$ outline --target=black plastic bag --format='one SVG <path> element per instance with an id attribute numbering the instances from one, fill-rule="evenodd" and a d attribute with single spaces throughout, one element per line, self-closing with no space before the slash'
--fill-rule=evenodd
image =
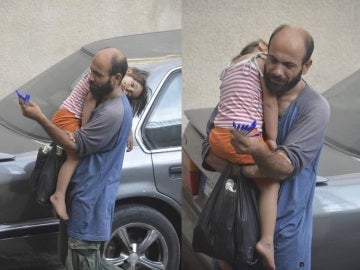
<path id="1" fill-rule="evenodd" d="M 231 175 L 231 168 L 230 164 L 220 176 L 201 213 L 198 222 L 193 231 L 193 247 L 194 251 L 203 253 L 211 257 L 228 261 L 234 264 L 254 264 L 257 260 L 257 256 L 255 252 L 255 246 L 259 238 L 259 224 L 256 193 L 255 189 L 246 182 L 249 181 L 241 175 Z"/>
<path id="2" fill-rule="evenodd" d="M 232 192 L 231 190 L 225 189 L 226 181 L 235 177 L 231 176 L 231 168 L 229 165 L 219 178 L 214 187 L 205 205 L 200 214 L 198 222 L 193 231 L 193 242 L 192 242 L 194 251 L 203 253 L 211 257 L 230 261 L 234 261 L 234 240 L 234 234 L 233 230 L 236 211 L 236 201 L 237 199 L 236 192 Z"/>
<path id="3" fill-rule="evenodd" d="M 40 204 L 50 204 L 50 196 L 54 193 L 56 186 L 57 179 L 59 171 L 66 158 L 66 154 L 61 147 L 51 143 L 50 145 L 46 145 L 39 148 L 35 165 L 30 177 L 30 182 L 32 186 L 36 191 L 36 201 Z"/>
<path id="4" fill-rule="evenodd" d="M 260 224 L 258 208 L 257 190 L 253 182 L 243 176 L 240 172 L 237 178 L 237 203 L 235 225 L 235 249 L 236 263 L 241 264 L 246 264 L 251 265 L 256 263 L 258 256 L 255 250 L 255 246 L 260 237 Z"/>

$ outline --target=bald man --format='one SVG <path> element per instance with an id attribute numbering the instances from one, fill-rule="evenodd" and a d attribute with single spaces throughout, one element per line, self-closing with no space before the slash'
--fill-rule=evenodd
<path id="1" fill-rule="evenodd" d="M 280 186 L 274 240 L 274 249 L 276 270 L 287 270 L 292 269 L 311 270 L 312 210 L 318 163 L 330 114 L 330 109 L 327 101 L 302 79 L 302 75 L 307 73 L 312 63 L 311 57 L 314 47 L 313 37 L 305 30 L 294 25 L 281 25 L 272 34 L 269 41 L 268 55 L 265 62 L 264 77 L 268 90 L 277 95 L 279 114 L 278 134 L 276 151 L 271 151 L 256 139 L 243 137 L 239 133 L 232 131 L 233 138 L 232 143 L 237 153 L 253 155 L 256 165 L 243 166 L 243 174 L 250 178 L 266 177 L 280 182 Z M 213 154 L 206 139 L 203 145 L 204 168 L 221 170 L 226 163 Z M 208 129 L 212 127 L 212 116 L 208 124 Z M 248 269 L 246 265 L 237 269 Z M 262 269 L 261 264 L 258 269 Z"/>
<path id="2" fill-rule="evenodd" d="M 91 92 L 98 102 L 88 123 L 71 135 L 54 125 L 42 112 L 38 105 L 32 101 L 27 105 L 19 99 L 23 115 L 38 122 L 55 142 L 69 152 L 76 152 L 80 158 L 80 162 L 71 180 L 67 194 L 67 206 L 69 217 L 66 223 L 60 222 L 60 253 L 63 262 L 66 256 L 65 269 L 78 269 L 80 264 L 82 269 L 119 269 L 106 261 L 100 250 L 103 243 L 110 238 L 112 219 L 127 140 L 132 124 L 132 111 L 127 98 L 121 88 L 121 82 L 126 73 L 128 66 L 125 54 L 114 48 L 108 48 L 100 51 L 94 56 L 90 68 L 89 80 Z M 88 268 L 84 268 L 86 264 Z"/>

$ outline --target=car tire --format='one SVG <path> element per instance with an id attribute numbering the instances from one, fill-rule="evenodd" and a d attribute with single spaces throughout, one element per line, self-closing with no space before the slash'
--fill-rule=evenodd
<path id="1" fill-rule="evenodd" d="M 131 205 L 126 205 L 116 208 L 113 223 L 113 227 L 110 240 L 105 243 L 104 250 L 105 257 L 114 264 L 126 270 L 159 269 L 178 270 L 180 261 L 180 245 L 178 236 L 173 226 L 167 218 L 158 211 L 150 207 L 143 205 L 133 204 Z"/>

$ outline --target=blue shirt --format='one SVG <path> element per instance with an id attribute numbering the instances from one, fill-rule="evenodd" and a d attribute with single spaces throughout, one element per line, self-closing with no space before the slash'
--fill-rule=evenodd
<path id="1" fill-rule="evenodd" d="M 277 143 L 280 148 L 286 151 L 292 163 L 294 170 L 292 174 L 285 180 L 281 182 L 279 193 L 277 218 L 276 222 L 274 243 L 275 247 L 275 261 L 277 270 L 290 270 L 288 269 L 311 270 L 312 213 L 313 200 L 316 182 L 317 171 L 320 154 L 324 140 L 326 129 L 330 115 L 330 109 L 326 100 L 306 84 L 305 88 L 286 110 L 280 115 L 278 129 Z"/>
<path id="2" fill-rule="evenodd" d="M 67 209 L 70 217 L 67 223 L 68 235 L 79 240 L 90 241 L 105 241 L 109 239 L 110 235 L 116 197 L 118 190 L 124 155 L 128 137 L 132 123 L 132 111 L 126 95 L 123 95 L 107 101 L 97 107 L 93 112 L 89 123 L 74 133 L 80 159 L 79 163 L 69 185 L 67 197 Z"/>

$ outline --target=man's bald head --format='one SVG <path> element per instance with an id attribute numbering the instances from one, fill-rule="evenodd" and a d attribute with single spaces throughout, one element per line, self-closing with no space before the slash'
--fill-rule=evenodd
<path id="1" fill-rule="evenodd" d="M 110 76 L 120 73 L 122 75 L 122 79 L 124 77 L 127 71 L 128 67 L 128 65 L 126 57 L 121 51 L 115 48 L 106 48 L 101 50 L 96 53 L 93 59 L 100 60 L 103 64 L 108 66 L 108 71 Z"/>
<path id="2" fill-rule="evenodd" d="M 314 42 L 312 37 L 309 32 L 302 28 L 294 25 L 283 24 L 276 28 L 271 35 L 269 41 L 269 50 L 271 46 L 271 41 L 279 34 L 285 35 L 288 39 L 288 42 L 295 41 L 297 41 L 293 39 L 301 39 L 304 45 L 304 52 L 303 63 L 307 62 L 310 59 L 314 49 Z"/>

